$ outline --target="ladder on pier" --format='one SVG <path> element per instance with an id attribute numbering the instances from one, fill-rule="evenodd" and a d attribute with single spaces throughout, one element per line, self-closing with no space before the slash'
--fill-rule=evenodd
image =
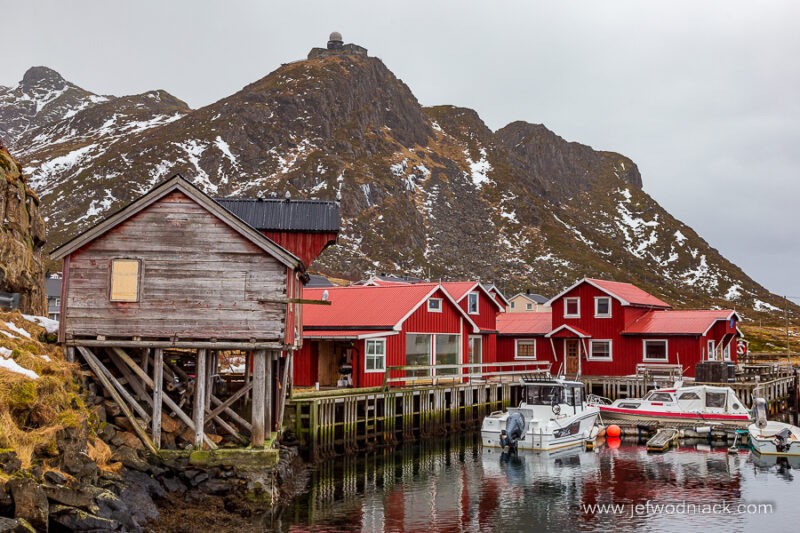
<path id="1" fill-rule="evenodd" d="M 677 429 L 671 428 L 660 428 L 654 436 L 649 439 L 646 444 L 646 448 L 648 452 L 663 452 L 669 449 L 673 442 L 677 441 L 679 433 Z"/>

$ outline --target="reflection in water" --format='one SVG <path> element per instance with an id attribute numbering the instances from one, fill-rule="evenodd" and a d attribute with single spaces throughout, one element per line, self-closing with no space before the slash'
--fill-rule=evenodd
<path id="1" fill-rule="evenodd" d="M 800 460 L 768 459 L 743 453 L 729 456 L 724 450 L 701 451 L 688 447 L 653 456 L 642 447 L 623 442 L 618 449 L 601 448 L 595 451 L 572 450 L 546 453 L 521 452 L 508 454 L 481 446 L 479 434 L 443 441 L 422 443 L 355 457 L 344 457 L 321 464 L 314 473 L 308 492 L 284 509 L 275 523 L 279 531 L 530 531 L 605 531 L 610 527 L 651 531 L 669 531 L 702 528 L 707 531 L 734 531 L 752 527 L 778 526 L 800 518 L 800 506 L 792 502 L 800 490 L 800 480 L 795 480 Z M 772 503 L 773 513 L 752 516 L 722 511 L 725 503 L 733 510 L 737 504 Z M 597 505 L 618 505 L 613 511 L 597 512 Z M 720 512 L 709 512 L 713 504 L 718 504 Z"/>

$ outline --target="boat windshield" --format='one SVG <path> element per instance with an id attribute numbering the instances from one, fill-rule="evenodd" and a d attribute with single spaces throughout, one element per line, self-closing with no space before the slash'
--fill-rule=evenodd
<path id="1" fill-rule="evenodd" d="M 535 385 L 528 385 L 526 388 L 526 397 L 524 399 L 528 405 L 554 405 L 562 401 L 562 392 L 564 387 L 559 385 L 545 384 L 537 384 Z"/>
<path id="2" fill-rule="evenodd" d="M 581 406 L 583 403 L 583 386 L 567 386 L 564 390 L 564 403 L 571 406 Z"/>
<path id="3" fill-rule="evenodd" d="M 669 393 L 657 391 L 652 391 L 645 396 L 644 400 L 654 402 L 669 402 L 673 401 L 673 396 Z"/>

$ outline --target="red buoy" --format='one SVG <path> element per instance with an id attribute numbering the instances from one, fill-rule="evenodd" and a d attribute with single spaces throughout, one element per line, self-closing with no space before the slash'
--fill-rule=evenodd
<path id="1" fill-rule="evenodd" d="M 609 437 L 615 438 L 619 438 L 621 434 L 621 430 L 619 426 L 615 424 L 613 424 L 608 427 L 606 431 L 606 435 Z"/>
<path id="2" fill-rule="evenodd" d="M 621 439 L 618 437 L 610 437 L 606 440 L 607 446 L 611 449 L 615 449 L 619 448 L 621 443 Z"/>

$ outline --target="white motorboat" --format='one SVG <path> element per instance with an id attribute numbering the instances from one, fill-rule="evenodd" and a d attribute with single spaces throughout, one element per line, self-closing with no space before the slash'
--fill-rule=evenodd
<path id="1" fill-rule="evenodd" d="M 588 403 L 598 407 L 603 421 L 616 421 L 637 422 L 650 421 L 689 424 L 742 427 L 746 426 L 752 419 L 750 413 L 730 387 L 703 385 L 682 386 L 678 383 L 677 387 L 656 389 L 649 392 L 641 399 L 619 399 L 612 402 L 593 395 L 588 398 Z"/>
<path id="2" fill-rule="evenodd" d="M 598 407 L 590 407 L 585 404 L 584 385 L 579 382 L 546 376 L 541 378 L 522 378 L 523 399 L 518 407 L 492 413 L 484 418 L 481 431 L 483 445 L 488 447 L 513 448 L 537 451 L 549 451 L 572 446 L 579 446 L 592 437 L 595 423 L 599 412 Z"/>
<path id="3" fill-rule="evenodd" d="M 766 401 L 762 398 L 757 398 L 755 407 L 756 415 L 756 422 L 748 427 L 751 448 L 760 455 L 785 456 L 800 456 L 800 428 L 791 424 L 775 421 L 767 421 L 766 416 Z"/>

